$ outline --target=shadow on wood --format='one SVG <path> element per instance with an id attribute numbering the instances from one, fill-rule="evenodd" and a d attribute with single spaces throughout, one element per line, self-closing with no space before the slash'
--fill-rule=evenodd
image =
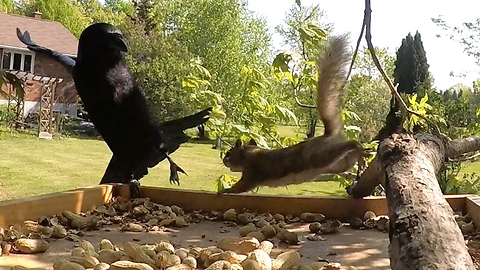
<path id="1" fill-rule="evenodd" d="M 142 186 L 142 191 L 145 197 L 149 197 L 152 201 L 166 205 L 178 205 L 186 210 L 223 211 L 232 208 L 239 210 L 246 209 L 258 212 L 280 213 L 298 215 L 304 212 L 320 212 L 330 218 L 336 218 L 347 221 L 354 217 L 362 217 L 366 210 L 371 210 L 380 215 L 387 215 L 387 206 L 385 197 L 369 197 L 362 199 L 353 199 L 345 197 L 308 197 L 280 196 L 249 194 L 233 195 L 225 195 L 219 198 L 215 193 Z M 59 214 L 63 211 L 68 210 L 76 213 L 97 207 L 111 200 L 114 189 L 120 189 L 128 191 L 128 185 L 119 186 L 105 185 L 91 187 L 8 201 L 0 202 L 0 226 L 5 228 L 16 223 L 21 223 L 26 219 L 34 220 L 47 215 Z M 466 207 L 465 195 L 451 195 L 445 197 L 450 206 L 456 211 L 465 211 Z M 476 211 L 470 215 L 477 218 L 480 223 L 480 207 L 471 207 L 466 210 Z M 470 200 L 477 196 L 469 196 Z M 119 192 L 124 196 L 124 192 Z"/>
<path id="2" fill-rule="evenodd" d="M 0 202 L 0 226 L 6 228 L 16 223 L 22 224 L 26 220 L 36 220 L 41 217 L 50 215 L 59 214 L 63 211 L 68 210 L 77 213 L 81 211 L 86 211 L 102 205 L 110 200 L 112 195 L 112 185 L 100 185 L 92 187 L 77 189 L 68 191 L 49 194 L 8 201 Z"/>

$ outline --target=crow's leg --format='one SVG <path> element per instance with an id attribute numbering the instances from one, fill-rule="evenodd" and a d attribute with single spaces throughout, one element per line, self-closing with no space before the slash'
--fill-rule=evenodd
<path id="1" fill-rule="evenodd" d="M 166 153 L 166 157 L 170 164 L 170 184 L 175 184 L 180 185 L 178 172 L 184 173 L 186 175 L 188 174 L 180 167 L 169 157 L 168 153 Z"/>
<path id="2" fill-rule="evenodd" d="M 140 186 L 140 182 L 132 177 L 132 178 L 129 182 L 130 197 L 134 199 L 135 198 L 141 198 L 142 196 L 142 194 Z"/>

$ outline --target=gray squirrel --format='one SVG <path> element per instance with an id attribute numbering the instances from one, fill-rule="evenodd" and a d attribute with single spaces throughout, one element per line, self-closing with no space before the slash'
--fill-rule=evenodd
<path id="1" fill-rule="evenodd" d="M 320 56 L 317 63 L 319 75 L 317 86 L 317 108 L 318 114 L 324 125 L 324 135 L 308 139 L 295 145 L 279 149 L 270 150 L 259 147 L 253 139 L 247 144 L 243 145 L 241 140 L 237 140 L 234 146 L 228 150 L 223 159 L 224 165 L 234 172 L 242 172 L 242 178 L 231 187 L 220 191 L 219 195 L 226 193 L 241 193 L 249 191 L 261 186 L 277 187 L 303 183 L 311 181 L 322 174 L 340 173 L 349 170 L 358 161 L 360 169 L 365 166 L 364 158 L 367 154 L 358 142 L 347 139 L 343 134 L 343 124 L 340 106 L 344 83 L 347 75 L 346 68 L 351 59 L 351 55 L 348 49 L 348 38 L 343 35 L 329 38 L 325 51 Z M 357 175 L 361 173 L 359 168 Z"/>

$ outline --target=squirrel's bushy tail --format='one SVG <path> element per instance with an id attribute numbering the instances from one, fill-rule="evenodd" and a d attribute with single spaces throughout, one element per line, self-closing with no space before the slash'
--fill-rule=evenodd
<path id="1" fill-rule="evenodd" d="M 348 38 L 344 35 L 338 36 L 330 37 L 323 54 L 321 54 L 317 64 L 318 68 L 319 76 L 317 84 L 317 108 L 319 116 L 324 125 L 324 134 L 327 136 L 339 134 L 343 128 L 343 122 L 341 116 L 340 106 L 343 88 L 347 73 L 347 66 L 351 59 L 351 55 L 348 49 Z"/>

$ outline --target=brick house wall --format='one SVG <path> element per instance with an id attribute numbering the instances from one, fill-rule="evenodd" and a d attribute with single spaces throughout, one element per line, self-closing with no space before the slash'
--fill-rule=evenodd
<path id="1" fill-rule="evenodd" d="M 18 49 L 19 53 L 28 51 L 27 46 L 20 41 L 16 34 L 18 28 L 23 31 L 28 31 L 35 41 L 38 44 L 67 55 L 77 55 L 78 39 L 66 28 L 59 22 L 43 19 L 41 12 L 35 12 L 29 16 L 24 16 L 0 12 L 0 47 L 13 52 Z M 71 75 L 65 69 L 62 65 L 36 53 L 34 57 L 33 70 L 34 75 L 63 78 L 63 82 L 56 86 L 54 98 L 54 110 L 65 112 L 68 110 L 70 116 L 76 117 L 76 105 L 78 98 Z M 39 107 L 41 88 L 40 83 L 33 81 L 25 83 L 25 107 L 24 114 L 26 115 Z M 0 97 L 0 104 L 5 104 L 8 100 Z M 0 59 L 2 58 L 4 50 L 0 50 Z M 32 51 L 27 54 L 34 54 Z"/>
<path id="2" fill-rule="evenodd" d="M 34 70 L 34 74 L 36 75 L 60 78 L 64 81 L 56 85 L 55 92 L 55 103 L 75 104 L 78 99 L 78 95 L 75 88 L 72 76 L 61 64 L 54 61 L 43 55 L 36 54 L 35 57 Z M 40 95 L 40 90 L 39 85 L 40 84 L 36 83 L 36 88 L 26 92 L 25 101 L 39 101 Z"/>
<path id="3" fill-rule="evenodd" d="M 71 116 L 76 117 L 76 104 L 78 100 L 78 95 L 76 91 L 72 76 L 61 64 L 43 55 L 35 54 L 34 71 L 35 75 L 60 78 L 64 79 L 61 83 L 57 83 L 55 90 L 54 103 L 54 110 L 59 111 L 68 112 Z M 30 112 L 32 112 L 39 107 L 41 84 L 35 81 L 29 81 L 24 85 L 25 95 L 25 110 L 24 115 L 26 115 Z M 8 88 L 6 86 L 2 86 L 3 91 L 8 92 Z M 3 51 L 0 47 L 0 57 L 3 53 Z M 6 98 L 0 95 L 0 99 L 6 100 Z"/>

